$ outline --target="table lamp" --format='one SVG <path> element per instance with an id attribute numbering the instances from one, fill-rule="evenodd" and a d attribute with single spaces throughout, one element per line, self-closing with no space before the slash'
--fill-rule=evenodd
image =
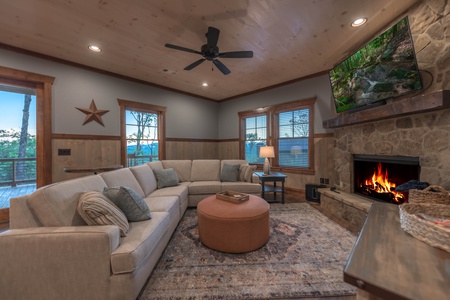
<path id="1" fill-rule="evenodd" d="M 263 168 L 264 175 L 269 175 L 270 173 L 270 163 L 269 158 L 271 158 L 275 157 L 274 152 L 274 147 L 272 146 L 262 146 L 264 147 L 260 147 L 260 157 L 265 157 Z"/>

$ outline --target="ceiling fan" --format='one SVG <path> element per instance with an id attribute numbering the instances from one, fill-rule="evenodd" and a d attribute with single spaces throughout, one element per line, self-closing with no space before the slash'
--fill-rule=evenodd
<path id="1" fill-rule="evenodd" d="M 207 43 L 202 46 L 200 51 L 198 51 L 175 45 L 169 44 L 165 44 L 165 48 L 166 47 L 187 52 L 192 53 L 199 54 L 204 57 L 198 60 L 184 68 L 184 70 L 191 70 L 207 60 L 212 62 L 225 76 L 232 72 L 221 62 L 216 58 L 249 58 L 253 57 L 253 51 L 240 51 L 226 52 L 220 53 L 217 44 L 220 32 L 220 30 L 216 28 L 212 27 L 208 27 L 208 32 L 206 33 Z"/>

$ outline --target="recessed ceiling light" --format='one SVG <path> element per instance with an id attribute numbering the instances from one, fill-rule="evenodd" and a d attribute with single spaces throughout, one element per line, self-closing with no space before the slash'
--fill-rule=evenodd
<path id="1" fill-rule="evenodd" d="M 353 27 L 357 27 L 362 25 L 366 23 L 367 22 L 367 18 L 364 17 L 362 18 L 357 19 L 351 23 L 352 28 Z"/>
<path id="2" fill-rule="evenodd" d="M 101 50 L 98 46 L 92 45 L 91 45 L 88 47 L 91 51 L 96 52 L 101 52 Z"/>
<path id="3" fill-rule="evenodd" d="M 208 83 L 204 82 L 202 85 L 202 86 L 207 87 L 208 85 Z"/>

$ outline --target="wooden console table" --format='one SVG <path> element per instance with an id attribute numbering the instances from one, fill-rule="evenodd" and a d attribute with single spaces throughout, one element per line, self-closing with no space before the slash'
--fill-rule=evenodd
<path id="1" fill-rule="evenodd" d="M 359 288 L 358 299 L 409 299 L 418 300 L 441 299 L 450 299 L 450 253 L 431 246 L 413 237 L 401 229 L 400 224 L 398 206 L 392 204 L 374 203 L 371 207 L 366 221 L 347 262 L 344 271 L 344 281 Z"/>
<path id="2" fill-rule="evenodd" d="M 64 172 L 71 173 L 90 173 L 97 174 L 103 172 L 115 170 L 122 168 L 124 167 L 121 165 L 112 165 L 114 166 L 96 167 L 90 167 L 78 168 L 68 167 L 64 168 Z"/>

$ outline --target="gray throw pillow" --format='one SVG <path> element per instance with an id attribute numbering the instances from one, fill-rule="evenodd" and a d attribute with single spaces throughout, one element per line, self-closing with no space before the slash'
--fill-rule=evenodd
<path id="1" fill-rule="evenodd" d="M 158 170 L 154 169 L 153 171 L 157 180 L 157 185 L 159 190 L 160 189 L 165 187 L 178 186 L 179 184 L 179 180 L 178 176 L 176 172 L 173 168 L 166 168 L 168 169 Z"/>
<path id="2" fill-rule="evenodd" d="M 220 179 L 223 182 L 234 182 L 238 181 L 239 174 L 240 164 L 230 164 L 224 163 L 221 170 Z"/>
<path id="3" fill-rule="evenodd" d="M 151 219 L 150 210 L 144 199 L 131 189 L 130 188 L 121 186 L 122 187 L 113 187 L 109 188 L 105 187 L 103 193 L 107 197 L 120 209 L 121 209 L 129 221 L 137 222 L 146 220 Z"/>

